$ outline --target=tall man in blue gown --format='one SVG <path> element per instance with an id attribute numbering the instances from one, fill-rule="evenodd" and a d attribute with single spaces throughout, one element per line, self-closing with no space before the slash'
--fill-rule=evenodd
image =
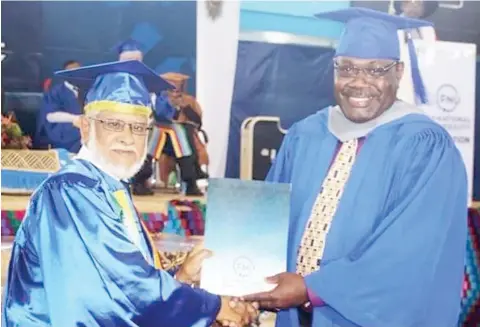
<path id="1" fill-rule="evenodd" d="M 56 123 L 52 123 L 47 120 L 47 114 L 60 111 L 76 115 L 82 115 L 82 101 L 78 87 L 66 81 L 60 83 L 58 83 L 45 93 L 42 104 L 37 116 L 37 125 L 34 140 L 34 146 L 37 148 L 62 148 L 74 153 L 78 152 L 81 146 L 81 142 L 80 133 L 78 129 L 70 124 Z M 65 63 L 63 69 L 74 69 L 81 66 L 77 61 L 71 60 Z"/>
<path id="2" fill-rule="evenodd" d="M 3 312 L 3 326 L 39 327 L 46 326 L 130 327 L 135 326 L 206 327 L 217 321 L 227 325 L 242 326 L 250 322 L 256 313 L 253 306 L 230 301 L 228 297 L 220 297 L 182 283 L 192 283 L 199 268 L 201 251 L 189 258 L 174 278 L 163 270 L 155 246 L 136 212 L 125 181 L 132 177 L 141 166 L 146 155 L 151 107 L 150 93 L 165 90 L 169 85 L 147 67 L 138 61 L 124 61 L 81 68 L 58 73 L 71 81 L 94 83 L 86 95 L 85 115 L 79 118 L 83 145 L 76 159 L 46 180 L 33 194 L 25 217 L 15 239 L 8 275 Z"/>
<path id="3" fill-rule="evenodd" d="M 347 23 L 334 57 L 336 106 L 327 108 L 293 125 L 289 131 L 268 177 L 269 181 L 292 183 L 292 192 L 288 258 L 288 272 L 268 278 L 278 286 L 270 292 L 251 295 L 245 299 L 260 301 L 261 307 L 278 310 L 277 327 L 315 326 L 319 327 L 456 327 L 460 308 L 467 226 L 467 183 L 464 162 L 447 131 L 422 113 L 420 109 L 397 100 L 396 95 L 404 69 L 401 63 L 397 30 L 427 26 L 427 22 L 389 15 L 366 9 L 351 9 L 319 14 L 318 17 Z M 427 94 L 415 85 L 418 96 Z"/>

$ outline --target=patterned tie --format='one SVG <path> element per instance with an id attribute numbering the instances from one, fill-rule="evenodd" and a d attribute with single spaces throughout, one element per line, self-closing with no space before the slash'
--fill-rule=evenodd
<path id="1" fill-rule="evenodd" d="M 359 140 L 355 139 L 342 144 L 334 160 L 322 185 L 322 189 L 316 199 L 304 233 L 301 242 L 297 258 L 297 272 L 303 276 L 319 269 L 325 246 L 326 238 L 345 186 L 348 179 L 354 163 Z"/>

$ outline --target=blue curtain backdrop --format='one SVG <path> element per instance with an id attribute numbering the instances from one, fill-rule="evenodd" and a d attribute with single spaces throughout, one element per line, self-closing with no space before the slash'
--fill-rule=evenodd
<path id="1" fill-rule="evenodd" d="M 282 127 L 287 129 L 294 123 L 317 111 L 334 103 L 333 92 L 333 50 L 325 48 L 293 45 L 281 45 L 243 41 L 239 43 L 234 92 L 232 102 L 226 173 L 226 177 L 239 177 L 240 151 L 240 128 L 242 123 L 246 118 L 254 116 L 277 116 L 281 118 Z"/>
<path id="2" fill-rule="evenodd" d="M 116 60 L 116 54 L 109 50 L 121 40 L 131 37 L 142 43 L 146 50 L 145 63 L 158 72 L 179 71 L 192 76 L 189 86 L 190 93 L 195 93 L 196 35 L 196 3 L 192 1 L 109 1 L 105 2 L 91 1 L 67 2 L 49 1 L 17 1 L 13 2 L 2 2 L 2 40 L 6 45 L 5 49 L 13 53 L 2 62 L 2 89 L 6 91 L 41 91 L 42 81 L 62 66 L 63 61 L 72 59 L 79 60 L 84 65 Z"/>

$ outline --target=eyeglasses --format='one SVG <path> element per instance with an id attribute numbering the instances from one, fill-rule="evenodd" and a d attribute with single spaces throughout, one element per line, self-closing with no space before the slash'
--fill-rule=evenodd
<path id="1" fill-rule="evenodd" d="M 99 119 L 89 118 L 92 120 L 97 121 L 101 123 L 104 129 L 115 132 L 121 132 L 125 130 L 125 126 L 129 126 L 132 133 L 138 135 L 146 135 L 152 128 L 148 124 L 140 123 L 130 123 L 120 120 L 103 119 Z"/>
<path id="2" fill-rule="evenodd" d="M 367 68 L 362 68 L 349 64 L 344 65 L 337 63 L 339 62 L 334 61 L 334 67 L 340 77 L 350 78 L 358 76 L 359 73 L 362 72 L 368 77 L 373 78 L 377 78 L 382 77 L 391 69 L 396 66 L 400 62 L 395 61 L 383 67 Z"/>

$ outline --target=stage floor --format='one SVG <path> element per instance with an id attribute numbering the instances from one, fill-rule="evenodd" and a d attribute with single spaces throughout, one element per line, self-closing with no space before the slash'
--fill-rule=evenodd
<path id="1" fill-rule="evenodd" d="M 180 200 L 199 201 L 203 203 L 206 201 L 205 196 L 195 197 L 188 197 L 181 194 L 173 193 L 166 193 L 165 191 L 157 190 L 153 196 L 134 196 L 134 202 L 139 212 L 144 213 L 166 213 L 169 201 L 174 200 Z M 26 210 L 30 196 L 31 195 L 11 195 L 1 194 L 1 210 L 6 210 L 10 211 L 19 210 Z"/>

